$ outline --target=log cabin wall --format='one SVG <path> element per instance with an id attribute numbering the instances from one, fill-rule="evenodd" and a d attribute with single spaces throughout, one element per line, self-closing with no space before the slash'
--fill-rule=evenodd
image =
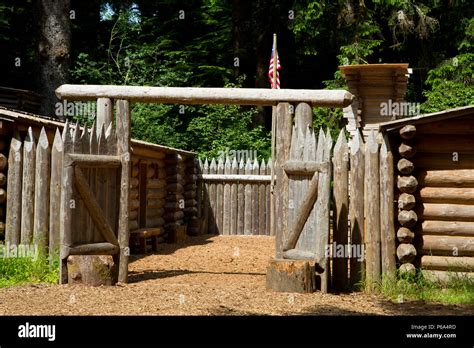
<path id="1" fill-rule="evenodd" d="M 400 270 L 412 272 L 417 268 L 421 269 L 424 275 L 432 279 L 449 279 L 453 272 L 463 276 L 474 277 L 474 120 L 474 108 L 470 107 L 462 116 L 449 118 L 450 111 L 445 111 L 446 118 L 433 117 L 433 121 L 417 119 L 410 125 L 407 120 L 403 126 L 389 131 L 391 141 L 397 149 L 394 164 L 396 171 L 395 198 L 398 202 L 397 237 L 398 242 L 397 253 Z"/>

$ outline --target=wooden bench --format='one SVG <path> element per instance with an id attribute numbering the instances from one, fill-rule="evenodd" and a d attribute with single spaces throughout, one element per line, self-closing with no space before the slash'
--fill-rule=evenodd
<path id="1" fill-rule="evenodd" d="M 143 254 L 147 253 L 147 240 L 151 238 L 151 245 L 152 251 L 156 252 L 157 250 L 158 237 L 160 237 L 163 233 L 162 228 L 144 228 L 133 231 L 130 232 L 130 246 L 134 246 L 137 240 L 139 244 L 139 252 Z"/>

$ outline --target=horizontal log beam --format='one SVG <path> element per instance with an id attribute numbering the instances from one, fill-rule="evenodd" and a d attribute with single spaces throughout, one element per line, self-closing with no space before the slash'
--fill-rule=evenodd
<path id="1" fill-rule="evenodd" d="M 424 203 L 420 211 L 419 217 L 423 220 L 433 220 L 456 221 L 474 221 L 474 206 L 470 205 L 454 204 L 444 204 L 428 203 Z"/>
<path id="2" fill-rule="evenodd" d="M 132 146 L 131 150 L 133 155 L 132 158 L 144 158 L 159 161 L 163 161 L 166 155 L 166 153 L 164 152 L 150 149 L 137 146 Z"/>
<path id="3" fill-rule="evenodd" d="M 437 221 L 427 220 L 422 222 L 422 228 L 423 234 L 443 235 L 460 236 L 469 236 L 474 237 L 474 222 L 456 221 Z"/>
<path id="4" fill-rule="evenodd" d="M 425 153 L 419 152 L 412 160 L 416 168 L 442 169 L 470 169 L 474 168 L 474 154 L 468 154 L 458 153 L 458 161 L 453 161 L 453 153 Z"/>
<path id="5" fill-rule="evenodd" d="M 104 242 L 100 243 L 96 243 L 77 245 L 73 246 L 69 248 L 69 255 L 116 255 L 119 251 L 119 247 L 110 243 Z"/>
<path id="6" fill-rule="evenodd" d="M 424 203 L 439 203 L 462 204 L 466 204 L 470 205 L 474 204 L 474 188 L 461 188 L 439 187 L 424 187 L 419 192 L 421 198 Z M 471 208 L 474 210 L 474 207 Z"/>
<path id="7" fill-rule="evenodd" d="M 116 156 L 105 155 L 75 154 L 69 154 L 72 161 L 72 164 L 78 166 L 86 168 L 118 168 L 121 166 L 121 162 L 120 157 Z"/>
<path id="8" fill-rule="evenodd" d="M 437 137 L 432 135 L 417 135 L 416 141 L 417 151 L 425 153 L 450 153 L 455 152 L 473 154 L 474 152 L 474 139 L 471 137 L 461 137 L 458 135 L 445 135 L 441 137 Z"/>
<path id="9" fill-rule="evenodd" d="M 316 254 L 312 252 L 301 250 L 293 249 L 288 250 L 283 252 L 283 259 L 302 260 L 313 261 L 318 262 L 318 258 Z"/>
<path id="10" fill-rule="evenodd" d="M 418 177 L 420 186 L 445 187 L 474 187 L 474 169 L 458 169 L 456 170 L 434 170 L 422 171 Z"/>
<path id="11" fill-rule="evenodd" d="M 470 257 L 465 257 L 435 256 L 427 255 L 421 257 L 421 263 L 422 269 L 431 270 L 459 271 L 470 272 L 474 272 L 474 258 Z"/>
<path id="12" fill-rule="evenodd" d="M 474 280 L 474 273 L 472 272 L 452 272 L 444 271 L 426 270 L 422 270 L 422 274 L 425 279 L 435 282 L 439 282 L 444 283 L 448 282 L 454 279 L 458 279 L 462 280 L 465 279 Z"/>
<path id="13" fill-rule="evenodd" d="M 287 160 L 282 166 L 283 170 L 289 175 L 312 175 L 316 172 L 323 172 L 327 171 L 328 165 L 327 163 L 323 163 L 312 161 Z"/>
<path id="14" fill-rule="evenodd" d="M 422 254 L 427 255 L 431 255 L 468 256 L 474 256 L 474 239 L 471 237 L 447 236 L 442 236 L 424 235 L 423 238 Z"/>
<path id="15" fill-rule="evenodd" d="M 56 89 L 56 95 L 59 99 L 80 100 L 94 100 L 101 98 L 123 99 L 132 102 L 157 103 L 202 104 L 220 104 L 273 106 L 283 102 L 294 103 L 304 102 L 314 106 L 343 107 L 350 105 L 354 97 L 351 93 L 344 90 L 319 90 L 267 89 L 235 88 L 205 88 L 183 87 L 153 87 L 131 86 L 97 85 L 73 85 L 65 84 Z"/>
<path id="16" fill-rule="evenodd" d="M 471 116 L 467 116 L 449 120 L 449 122 L 444 121 L 432 122 L 425 124 L 416 126 L 420 134 L 438 134 L 457 135 L 455 136 L 464 135 L 474 135 L 474 123 Z"/>
<path id="17" fill-rule="evenodd" d="M 270 182 L 271 178 L 271 175 L 246 175 L 226 174 L 202 174 L 198 175 L 198 179 L 206 181 L 231 181 L 262 182 Z"/>

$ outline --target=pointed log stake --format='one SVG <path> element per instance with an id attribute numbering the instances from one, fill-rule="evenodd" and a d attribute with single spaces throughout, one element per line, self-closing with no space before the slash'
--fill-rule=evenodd
<path id="1" fill-rule="evenodd" d="M 333 240 L 336 245 L 348 245 L 348 213 L 349 201 L 348 174 L 349 170 L 348 145 L 345 136 L 345 130 L 341 129 L 334 150 L 333 162 L 334 182 L 334 211 Z M 346 288 L 348 283 L 348 258 L 339 257 L 333 259 L 333 284 L 334 288 L 340 290 Z"/>
<path id="2" fill-rule="evenodd" d="M 365 159 L 364 143 L 358 130 L 351 141 L 350 150 L 350 204 L 349 209 L 350 211 L 351 245 L 362 245 L 364 242 L 364 193 L 365 171 L 364 167 Z M 350 282 L 352 286 L 356 286 L 362 279 L 362 275 L 364 271 L 364 262 L 359 260 L 356 258 L 350 258 Z"/>
<path id="3" fill-rule="evenodd" d="M 30 128 L 29 126 L 26 138 L 24 142 L 23 155 L 23 172 L 22 195 L 21 220 L 21 244 L 29 244 L 32 242 L 34 222 L 34 196 L 35 174 L 35 168 L 36 146 L 31 126 Z"/>
<path id="4" fill-rule="evenodd" d="M 396 273 L 395 252 L 395 235 L 394 212 L 394 180 L 393 155 L 390 148 L 388 136 L 385 134 L 380 151 L 380 212 L 381 246 L 381 258 L 382 274 L 389 277 L 393 277 Z"/>
<path id="5" fill-rule="evenodd" d="M 366 146 L 365 167 L 366 189 L 365 200 L 365 213 L 366 217 L 365 221 L 366 271 L 366 289 L 372 292 L 374 284 L 380 281 L 381 272 L 380 225 L 380 188 L 379 165 L 379 149 L 373 129 L 369 135 Z"/>
<path id="6" fill-rule="evenodd" d="M 60 211 L 61 204 L 61 186 L 63 154 L 63 143 L 59 129 L 57 127 L 51 151 L 51 179 L 50 183 L 49 216 L 49 255 L 51 256 L 55 255 L 58 251 L 59 246 L 60 224 L 59 216 L 58 212 Z"/>
<path id="7" fill-rule="evenodd" d="M 296 217 L 295 221 L 294 226 L 284 246 L 283 251 L 287 251 L 295 248 L 296 244 L 306 222 L 317 199 L 318 193 L 319 173 L 315 172 L 310 182 L 306 197 L 305 198 Z"/>
<path id="8" fill-rule="evenodd" d="M 45 251 L 49 243 L 49 210 L 50 158 L 50 154 L 49 143 L 44 126 L 41 130 L 36 150 L 35 179 L 34 225 L 33 240 L 40 247 L 41 251 Z"/>
<path id="9" fill-rule="evenodd" d="M 15 134 L 11 140 L 8 161 L 8 170 L 7 185 L 8 189 L 7 196 L 7 210 L 6 215 L 5 242 L 14 245 L 20 245 L 21 223 L 21 208 L 22 172 L 22 163 L 23 159 L 22 152 L 22 143 L 18 134 Z"/>
<path id="10" fill-rule="evenodd" d="M 72 217 L 73 213 L 72 209 L 73 197 L 73 183 L 74 169 L 69 154 L 73 152 L 73 141 L 68 121 L 67 120 L 63 130 L 63 159 L 61 193 L 60 226 L 60 257 L 61 261 L 60 268 L 60 283 L 64 284 L 68 283 L 67 259 L 69 255 L 69 251 L 72 244 Z"/>

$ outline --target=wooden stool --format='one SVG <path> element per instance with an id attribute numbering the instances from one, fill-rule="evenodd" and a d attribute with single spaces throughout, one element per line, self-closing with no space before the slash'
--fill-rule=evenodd
<path id="1" fill-rule="evenodd" d="M 150 238 L 152 243 L 151 248 L 152 246 L 152 251 L 157 252 L 157 237 L 162 235 L 162 228 L 143 228 L 130 232 L 130 236 L 131 242 L 138 240 L 140 247 L 140 253 L 145 254 L 147 251 L 147 239 Z M 129 244 L 133 245 L 132 243 Z"/>

